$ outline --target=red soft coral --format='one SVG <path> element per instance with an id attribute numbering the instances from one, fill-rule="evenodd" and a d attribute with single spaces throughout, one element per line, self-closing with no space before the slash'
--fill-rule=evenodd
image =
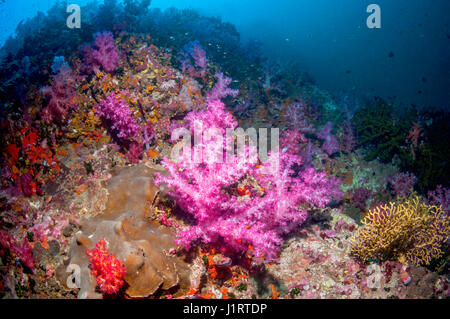
<path id="1" fill-rule="evenodd" d="M 95 248 L 91 250 L 86 250 L 86 254 L 90 257 L 89 261 L 91 264 L 91 272 L 96 278 L 97 283 L 102 293 L 111 295 L 117 293 L 123 285 L 126 271 L 121 261 L 114 255 L 110 255 L 106 247 L 107 244 L 105 239 L 100 239 L 97 243 Z"/>

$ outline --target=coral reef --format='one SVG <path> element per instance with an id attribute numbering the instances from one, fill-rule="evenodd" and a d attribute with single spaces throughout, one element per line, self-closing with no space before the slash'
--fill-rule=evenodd
<path id="1" fill-rule="evenodd" d="M 217 18 L 205 17 L 192 10 L 149 8 L 150 0 L 96 2 L 83 7 L 83 28 L 59 32 L 66 19 L 64 3 L 57 3 L 46 13 L 19 24 L 16 38 L 10 38 L 0 52 L 0 297 L 11 298 L 314 298 L 448 298 L 449 248 L 449 111 L 411 109 L 377 98 L 372 102 L 359 100 L 348 92 L 336 97 L 317 86 L 298 64 L 264 59 L 259 41 L 242 42 L 234 26 Z M 267 161 L 254 143 L 265 138 L 258 128 L 280 128 L 280 148 L 271 139 Z M 255 136 L 237 128 L 256 129 Z M 229 140 L 227 130 L 234 131 Z"/>

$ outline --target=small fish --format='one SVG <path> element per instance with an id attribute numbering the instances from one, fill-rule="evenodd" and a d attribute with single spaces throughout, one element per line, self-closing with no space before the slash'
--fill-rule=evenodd
<path id="1" fill-rule="evenodd" d="M 394 57 L 394 53 L 395 52 L 391 51 L 388 56 L 390 57 L 388 58 L 390 58 Z"/>
<path id="2" fill-rule="evenodd" d="M 422 94 L 422 91 L 420 90 L 419 89 L 418 94 Z"/>
<path id="3" fill-rule="evenodd" d="M 344 73 L 349 74 L 351 73 L 351 70 L 345 70 L 347 71 Z"/>
<path id="4" fill-rule="evenodd" d="M 426 77 L 422 77 L 422 82 L 426 83 L 427 82 L 427 78 Z"/>

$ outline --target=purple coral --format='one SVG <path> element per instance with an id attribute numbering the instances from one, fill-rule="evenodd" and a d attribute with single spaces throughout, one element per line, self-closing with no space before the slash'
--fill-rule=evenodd
<path id="1" fill-rule="evenodd" d="M 144 149 L 142 144 L 137 142 L 133 142 L 131 143 L 130 144 L 129 149 L 126 155 L 128 159 L 131 163 L 136 164 L 140 162 L 140 159 L 144 152 Z"/>
<path id="2" fill-rule="evenodd" d="M 3 249 L 8 249 L 27 267 L 32 271 L 35 265 L 32 251 L 32 247 L 26 239 L 23 239 L 19 245 L 17 240 L 5 230 L 0 230 L 0 256 Z"/>
<path id="3" fill-rule="evenodd" d="M 127 140 L 137 136 L 140 132 L 140 127 L 133 116 L 131 109 L 128 107 L 123 98 L 118 97 L 113 91 L 107 98 L 99 103 L 96 109 L 96 115 L 102 118 L 106 123 L 114 137 L 121 139 Z"/>
<path id="4" fill-rule="evenodd" d="M 322 148 L 327 154 L 331 156 L 335 153 L 340 151 L 340 147 L 339 143 L 334 135 L 331 133 L 333 128 L 333 123 L 331 122 L 327 122 L 325 126 L 318 132 L 317 137 L 324 140 L 324 143 L 322 144 Z"/>
<path id="5" fill-rule="evenodd" d="M 115 45 L 114 38 L 111 32 L 106 32 L 101 33 L 95 33 L 94 35 L 95 43 L 94 41 L 95 49 L 91 46 L 85 46 L 83 49 L 85 61 L 85 65 L 88 72 L 92 72 L 96 68 L 103 67 L 104 71 L 110 72 L 114 71 L 117 67 L 120 59 Z"/>
<path id="6" fill-rule="evenodd" d="M 192 77 L 199 77 L 204 76 L 207 66 L 208 59 L 207 59 L 205 50 L 202 47 L 198 41 L 192 41 L 186 44 L 180 54 L 182 57 L 180 58 L 181 66 L 181 71 L 184 73 L 188 73 Z M 194 65 L 191 64 L 193 59 Z"/>
<path id="7" fill-rule="evenodd" d="M 353 191 L 352 202 L 355 207 L 357 207 L 363 211 L 365 211 L 367 207 L 366 203 L 369 198 L 371 198 L 374 194 L 373 192 L 365 187 L 359 187 Z"/>
<path id="8" fill-rule="evenodd" d="M 285 117 L 287 122 L 287 126 L 292 129 L 295 129 L 302 133 L 313 133 L 314 129 L 313 125 L 308 122 L 308 118 L 307 114 L 309 113 L 307 104 L 304 102 L 297 102 L 291 104 L 287 107 Z"/>
<path id="9" fill-rule="evenodd" d="M 32 196 L 35 192 L 36 190 L 33 191 L 33 189 L 31 183 L 33 182 L 33 178 L 31 174 L 29 173 L 24 173 L 20 178 L 19 186 L 22 191 L 24 195 L 24 196 L 28 197 Z"/>
<path id="10" fill-rule="evenodd" d="M 357 141 L 354 133 L 354 129 L 352 123 L 348 118 L 345 122 L 344 120 L 343 129 L 343 134 L 341 142 L 341 146 L 342 150 L 348 153 L 349 153 L 355 149 L 357 145 Z"/>
<path id="11" fill-rule="evenodd" d="M 300 153 L 302 144 L 304 144 L 308 142 L 306 138 L 303 134 L 296 130 L 292 129 L 289 129 L 284 132 L 283 133 L 280 139 L 280 145 L 281 145 L 284 152 L 287 152 L 291 154 L 298 154 Z"/>
<path id="12" fill-rule="evenodd" d="M 220 100 L 228 96 L 236 97 L 238 95 L 239 91 L 240 90 L 235 90 L 228 87 L 231 83 L 232 79 L 228 77 L 225 77 L 223 73 L 216 73 L 214 77 L 218 80 L 217 81 L 215 85 L 211 91 L 207 93 L 207 101 L 211 101 Z"/>
<path id="13" fill-rule="evenodd" d="M 77 77 L 67 64 L 62 64 L 59 69 L 55 69 L 56 73 L 53 77 L 52 82 L 52 86 L 47 86 L 41 89 L 41 92 L 45 97 L 49 97 L 49 104 L 42 110 L 41 115 L 44 121 L 47 122 L 56 121 L 60 123 L 65 123 L 67 119 L 70 109 L 74 108 L 75 106 L 74 98 L 76 97 L 76 91 L 74 87 L 77 81 Z"/>
<path id="14" fill-rule="evenodd" d="M 176 163 L 164 158 L 163 163 L 169 174 L 166 176 L 158 175 L 157 184 L 166 183 L 171 194 L 181 208 L 196 218 L 196 224 L 178 232 L 177 244 L 183 244 L 186 249 L 190 248 L 193 242 L 198 241 L 205 243 L 225 243 L 227 249 L 237 252 L 246 251 L 250 244 L 253 248 L 253 255 L 259 261 L 276 261 L 279 248 L 283 241 L 281 237 L 303 223 L 307 214 L 306 210 L 297 208 L 301 203 L 324 207 L 331 199 L 340 200 L 342 194 L 339 188 L 340 181 L 334 178 L 328 179 L 325 173 L 317 173 L 313 168 L 300 171 L 292 169 L 303 162 L 301 157 L 286 153 L 271 154 L 268 161 L 258 166 L 255 158 L 244 159 L 233 154 L 232 161 L 208 161 L 204 155 L 199 163 L 191 160 L 194 152 L 216 152 L 215 148 L 210 146 L 220 134 L 225 135 L 226 128 L 235 129 L 237 125 L 230 113 L 225 111 L 225 105 L 218 100 L 209 103 L 207 110 L 189 113 L 186 122 L 190 131 L 194 131 L 195 123 L 201 122 L 204 130 L 215 129 L 219 134 L 212 138 L 202 138 L 190 152 L 182 152 Z M 257 181 L 259 186 L 250 186 L 249 180 Z M 244 183 L 243 189 L 238 186 L 239 183 Z M 269 170 L 277 166 L 279 170 Z"/>
<path id="15" fill-rule="evenodd" d="M 410 173 L 397 173 L 389 178 L 388 180 L 388 184 L 391 188 L 396 196 L 400 196 L 405 197 L 409 196 L 417 180 L 416 176 L 414 174 Z"/>

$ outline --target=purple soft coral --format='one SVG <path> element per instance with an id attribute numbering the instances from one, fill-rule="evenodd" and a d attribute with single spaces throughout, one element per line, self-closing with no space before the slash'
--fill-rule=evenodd
<path id="1" fill-rule="evenodd" d="M 217 81 L 215 85 L 211 91 L 207 93 L 207 101 L 210 102 L 217 100 L 220 100 L 228 96 L 236 97 L 238 95 L 239 91 L 240 90 L 234 90 L 228 87 L 231 83 L 232 79 L 228 77 L 225 77 L 223 73 L 216 73 L 214 77 L 218 80 Z"/>
<path id="2" fill-rule="evenodd" d="M 289 129 L 284 132 L 283 133 L 280 139 L 280 144 L 282 147 L 284 152 L 287 152 L 291 154 L 299 154 L 302 150 L 301 146 L 307 143 L 308 141 L 304 135 L 297 130 L 291 129 Z"/>
<path id="3" fill-rule="evenodd" d="M 120 59 L 117 51 L 112 33 L 106 31 L 102 33 L 98 33 L 94 34 L 95 44 L 95 49 L 91 46 L 85 46 L 83 49 L 85 57 L 85 64 L 88 71 L 91 72 L 96 68 L 103 67 L 104 71 L 110 72 L 114 71 L 117 67 Z"/>
<path id="4" fill-rule="evenodd" d="M 118 97 L 113 91 L 107 98 L 99 103 L 96 109 L 96 115 L 100 117 L 107 122 L 108 127 L 111 131 L 114 137 L 127 140 L 137 136 L 140 131 L 140 127 L 136 121 L 133 117 L 131 109 L 128 107 L 123 98 Z"/>
<path id="5" fill-rule="evenodd" d="M 357 141 L 354 133 L 354 129 L 352 123 L 350 119 L 347 119 L 343 124 L 344 127 L 343 134 L 341 142 L 342 146 L 342 150 L 348 153 L 349 153 L 355 149 L 357 145 Z"/>
<path id="6" fill-rule="evenodd" d="M 35 265 L 33 256 L 32 252 L 32 248 L 27 239 L 23 239 L 19 245 L 18 241 L 14 237 L 4 230 L 0 230 L 0 255 L 3 249 L 8 249 L 27 267 L 31 270 L 33 270 Z"/>
<path id="7" fill-rule="evenodd" d="M 65 123 L 67 119 L 70 109 L 75 107 L 74 99 L 76 95 L 75 84 L 78 78 L 67 64 L 63 64 L 59 69 L 55 70 L 57 72 L 53 77 L 52 82 L 52 86 L 48 86 L 41 89 L 41 93 L 45 96 L 50 98 L 47 106 L 42 111 L 42 117 L 45 122 L 55 121 L 61 123 Z"/>
<path id="8" fill-rule="evenodd" d="M 318 132 L 317 137 L 324 140 L 324 142 L 322 146 L 322 149 L 330 156 L 337 152 L 339 152 L 340 148 L 339 143 L 336 138 L 331 132 L 333 128 L 333 123 L 331 122 L 327 122 L 325 126 Z"/>
<path id="9" fill-rule="evenodd" d="M 207 59 L 205 50 L 202 47 L 198 41 L 192 41 L 185 45 L 184 49 L 181 53 L 182 58 L 180 58 L 181 65 L 181 69 L 183 73 L 188 73 L 192 77 L 199 77 L 204 76 L 207 66 L 208 59 Z M 195 65 L 192 65 L 191 61 L 192 59 Z"/>
<path id="10" fill-rule="evenodd" d="M 303 102 L 298 102 L 290 104 L 286 109 L 286 112 L 285 116 L 288 128 L 295 129 L 302 133 L 313 133 L 314 129 L 313 125 L 308 122 L 307 115 L 309 113 L 307 103 L 302 101 Z"/>
<path id="11" fill-rule="evenodd" d="M 408 196 L 411 192 L 417 180 L 416 176 L 414 174 L 410 173 L 397 173 L 389 178 L 388 181 L 389 186 L 391 187 L 394 192 L 395 195 L 404 197 Z"/>
<path id="12" fill-rule="evenodd" d="M 366 201 L 370 198 L 375 194 L 370 190 L 365 187 L 359 187 L 354 190 L 352 196 L 352 202 L 355 207 L 357 207 L 363 211 L 367 209 Z"/>

